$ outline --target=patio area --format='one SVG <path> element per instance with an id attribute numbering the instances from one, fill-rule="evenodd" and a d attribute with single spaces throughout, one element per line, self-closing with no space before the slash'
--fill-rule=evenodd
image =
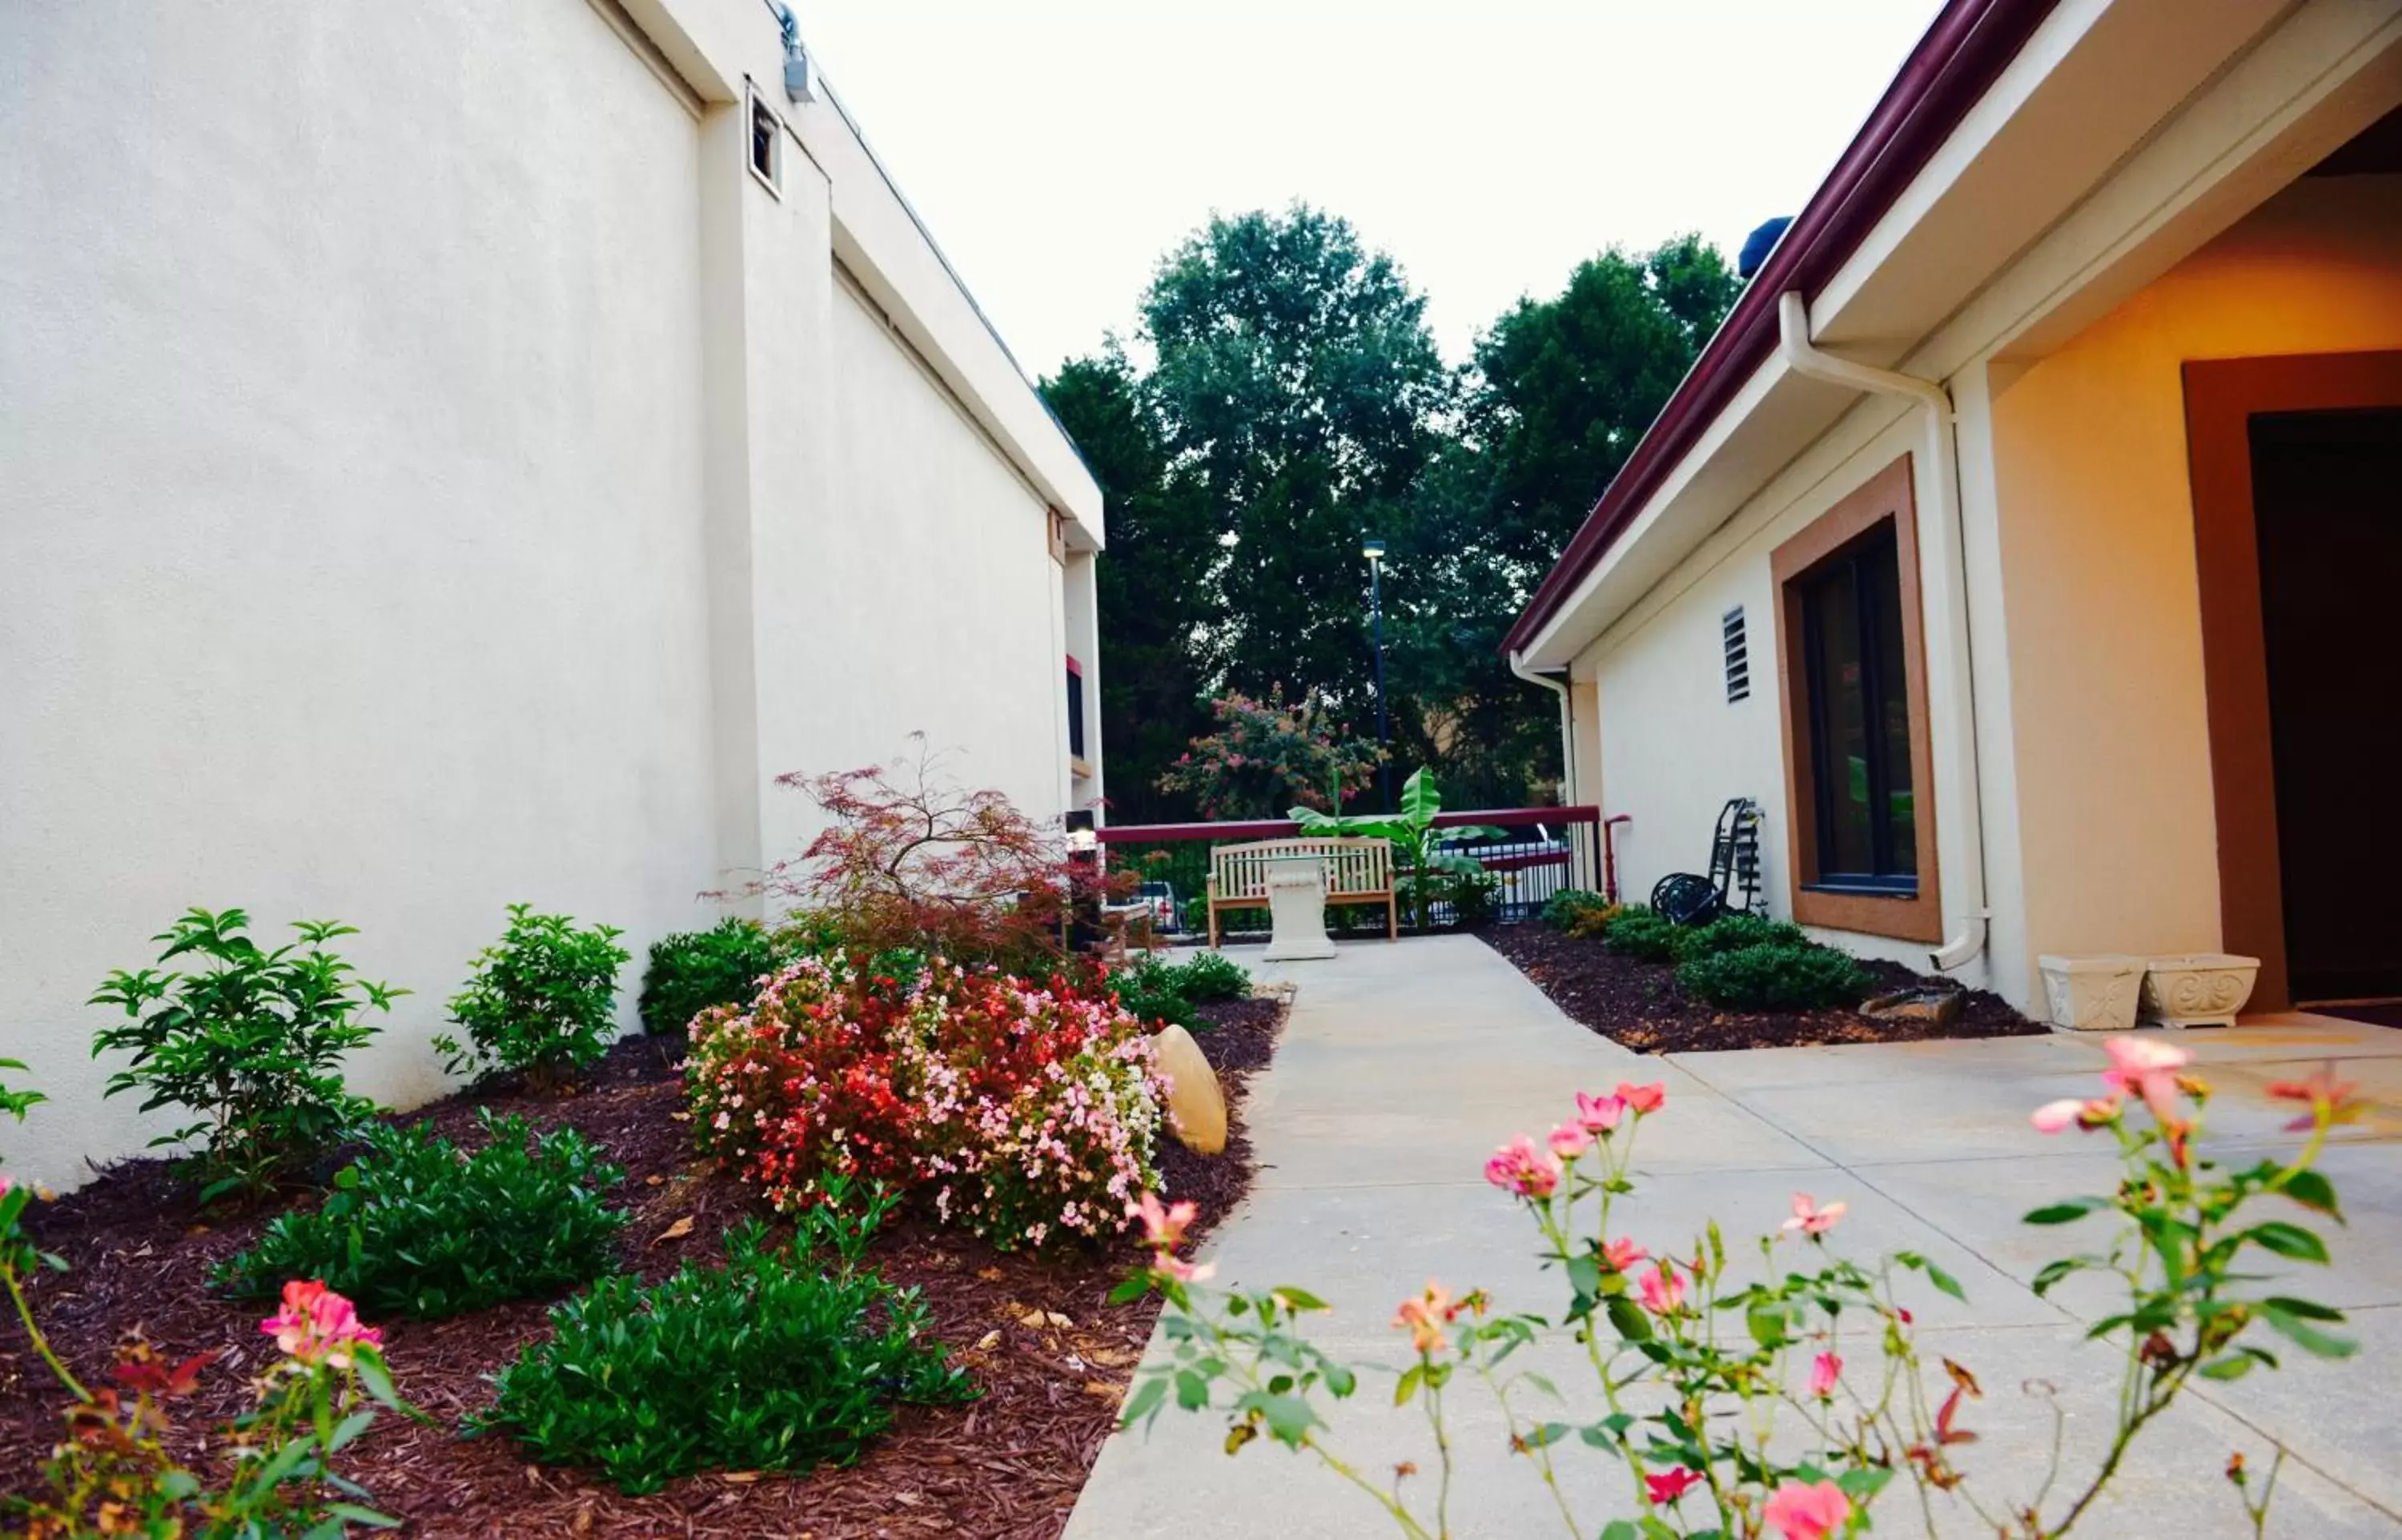
<path id="1" fill-rule="evenodd" d="M 1533 1227 L 1480 1173 L 1495 1146 L 1560 1121 L 1575 1090 L 1663 1080 L 1668 1106 L 1645 1125 L 1622 1227 L 1650 1248 L 1682 1247 L 1714 1217 L 1737 1254 L 1785 1218 L 1795 1190 L 1850 1203 L 1837 1249 L 1860 1260 L 1914 1248 L 1961 1281 L 1966 1305 L 1924 1287 L 1904 1298 L 1920 1319 L 1922 1352 L 1958 1359 L 1986 1390 L 1961 1418 L 1981 1437 L 1957 1458 L 1988 1504 L 2030 1497 L 2053 1432 L 2052 1395 L 2066 1420 L 2069 1481 L 2107 1425 L 2121 1360 L 2115 1347 L 2083 1339 L 2107 1303 L 2097 1280 L 2077 1279 L 2039 1299 L 2027 1286 L 2043 1262 L 2093 1244 L 2096 1234 L 2024 1227 L 2019 1217 L 2043 1201 L 2115 1187 L 2116 1158 L 2080 1134 L 2039 1135 L 2026 1115 L 2044 1101 L 2090 1093 L 2106 1059 L 2097 1039 L 2067 1036 L 1650 1056 L 1632 1053 L 1568 1020 L 1508 962 L 1473 937 L 1346 945 L 1333 961 L 1260 969 L 1299 987 L 1288 1034 L 1271 1070 L 1253 1083 L 1248 1113 L 1261 1169 L 1252 1198 L 1205 1251 L 1225 1284 L 1305 1286 L 1334 1307 L 1311 1334 L 1344 1355 L 1401 1365 L 1406 1344 L 1386 1323 L 1429 1280 L 1494 1291 L 1499 1309 L 1557 1313 L 1567 1289 L 1536 1260 Z M 2387 1365 L 2402 1342 L 2402 1031 L 2320 1018 L 2286 1017 L 2182 1038 L 2215 1090 L 2206 1154 L 2283 1148 L 2296 1141 L 2265 1089 L 2332 1057 L 2372 1104 L 2322 1159 L 2351 1223 L 2327 1229 L 2334 1266 L 2310 1270 L 2307 1293 L 2348 1311 L 2362 1354 L 2332 1364 L 2286 1354 L 2285 1371 L 2197 1389 L 2143 1436 L 2116 1484 L 2076 1533 L 2144 1537 L 2250 1533 L 2221 1472 L 2234 1451 L 2262 1470 L 2278 1442 L 2289 1451 L 2269 1533 L 2315 1536 L 2402 1534 L 2402 1435 L 2391 1419 Z M 1122 1540 L 1210 1532 L 1300 1537 L 1387 1533 L 1374 1506 L 1307 1460 L 1268 1445 L 1226 1458 L 1222 1419 L 1174 1412 L 1110 1439 L 1066 1533 L 1075 1540 Z M 1509 1452 L 1488 1399 L 1470 1388 L 1455 1396 L 1459 1479 L 1451 1508 L 1456 1533 L 1512 1537 L 1560 1533 L 1560 1518 L 1526 1461 Z M 1371 1382 L 1332 1411 L 1332 1443 L 1373 1475 L 1406 1459 L 1434 1469 L 1425 1420 Z M 1559 1469 L 1584 1533 L 1624 1513 L 1622 1472 L 1573 1444 Z M 1914 1509 L 1898 1491 L 1879 1506 L 1881 1533 L 1915 1533 Z M 1578 1361 L 1555 1373 L 1574 1416 L 1585 1407 Z M 1937 1510 L 1943 1534 L 1981 1533 L 1967 1509 Z"/>

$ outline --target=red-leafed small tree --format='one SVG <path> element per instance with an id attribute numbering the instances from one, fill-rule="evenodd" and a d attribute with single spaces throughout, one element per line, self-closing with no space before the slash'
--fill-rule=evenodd
<path id="1" fill-rule="evenodd" d="M 991 964 L 1028 977 L 1046 976 L 1064 961 L 1069 907 L 1078 900 L 1097 897 L 1107 881 L 1095 863 L 1070 860 L 1062 830 L 1036 822 L 996 789 L 966 791 L 944 772 L 941 758 L 915 733 L 912 753 L 891 763 L 813 776 L 794 772 L 777 782 L 808 794 L 830 820 L 798 859 L 770 870 L 764 889 L 831 920 L 847 943 L 866 952 L 913 947 L 968 965 Z"/>

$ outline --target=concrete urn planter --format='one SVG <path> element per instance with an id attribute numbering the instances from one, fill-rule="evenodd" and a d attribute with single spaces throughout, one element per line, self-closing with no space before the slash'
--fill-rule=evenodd
<path id="1" fill-rule="evenodd" d="M 2039 958 L 2050 1021 L 2055 1026 L 2080 1031 L 2125 1031 L 2134 1026 L 2147 962 L 2143 956 L 2106 955 L 2076 957 L 2048 955 Z"/>
<path id="2" fill-rule="evenodd" d="M 2254 989 L 2260 963 L 2258 959 L 2220 953 L 2148 957 L 2142 993 L 2142 1019 L 2169 1027 L 2231 1026 Z"/>
<path id="3" fill-rule="evenodd" d="M 1334 957 L 1338 953 L 1325 928 L 1326 886 L 1323 864 L 1317 856 L 1269 859 L 1265 883 L 1271 916 L 1271 941 L 1263 956 L 1266 961 L 1321 960 Z"/>

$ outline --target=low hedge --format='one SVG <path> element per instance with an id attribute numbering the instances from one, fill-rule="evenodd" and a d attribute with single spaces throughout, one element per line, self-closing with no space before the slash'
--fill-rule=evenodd
<path id="1" fill-rule="evenodd" d="M 1750 1010 L 1803 1010 L 1856 1006 L 1869 992 L 1874 981 L 1847 953 L 1805 942 L 1757 944 L 1697 956 L 1677 966 L 1677 984 L 1688 996 L 1714 1005 Z"/>

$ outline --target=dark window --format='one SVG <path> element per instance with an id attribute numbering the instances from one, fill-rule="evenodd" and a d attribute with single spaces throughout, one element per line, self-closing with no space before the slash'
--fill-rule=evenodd
<path id="1" fill-rule="evenodd" d="M 1070 755 L 1078 760 L 1085 758 L 1084 694 L 1080 667 L 1070 658 L 1066 674 L 1068 734 Z"/>
<path id="2" fill-rule="evenodd" d="M 1894 526 L 1888 521 L 1794 584 L 1800 599 L 1810 716 L 1808 734 L 1815 802 L 1816 865 L 1812 886 L 1901 893 L 1916 892 L 1916 845 L 1898 547 Z"/>
<path id="3" fill-rule="evenodd" d="M 754 101 L 752 105 L 750 156 L 752 169 L 772 187 L 780 186 L 780 131 L 777 118 L 766 106 Z"/>

